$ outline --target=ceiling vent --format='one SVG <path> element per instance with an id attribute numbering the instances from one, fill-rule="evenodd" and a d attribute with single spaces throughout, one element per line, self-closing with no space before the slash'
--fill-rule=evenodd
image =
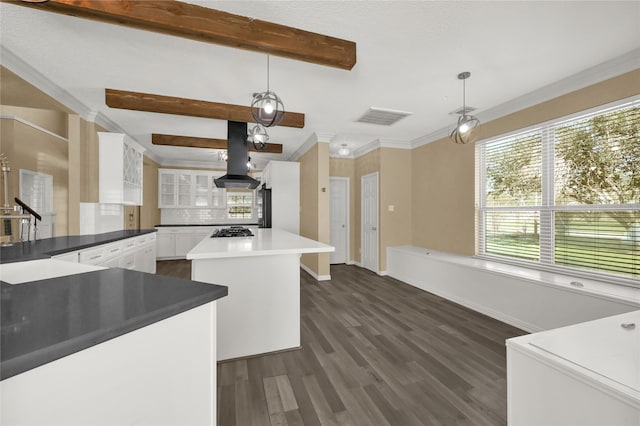
<path id="1" fill-rule="evenodd" d="M 389 126 L 395 123 L 401 119 L 408 116 L 414 113 L 409 112 L 394 110 L 371 107 L 365 114 L 355 121 L 358 122 L 380 125 Z"/>
<path id="2" fill-rule="evenodd" d="M 450 112 L 449 115 L 456 116 L 466 114 L 468 114 L 476 110 L 477 108 L 469 106 L 463 107 L 462 106 L 457 109 L 453 111 Z"/>

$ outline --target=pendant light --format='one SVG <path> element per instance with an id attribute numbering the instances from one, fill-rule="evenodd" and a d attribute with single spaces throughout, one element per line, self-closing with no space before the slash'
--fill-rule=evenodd
<path id="1" fill-rule="evenodd" d="M 269 135 L 268 135 L 265 127 L 260 124 L 257 124 L 249 130 L 247 140 L 252 143 L 255 150 L 259 151 L 265 148 L 266 144 L 269 139 Z"/>
<path id="2" fill-rule="evenodd" d="M 283 119 L 285 112 L 283 103 L 276 93 L 270 90 L 269 83 L 269 55 L 267 55 L 267 90 L 264 92 L 254 93 L 251 105 L 251 113 L 256 123 L 257 123 L 265 127 L 270 127 L 278 125 Z"/>
<path id="3" fill-rule="evenodd" d="M 470 72 L 463 72 L 457 75 L 457 78 L 463 81 L 463 107 L 459 118 L 458 119 L 456 126 L 451 133 L 450 137 L 455 143 L 462 144 L 466 144 L 474 141 L 477 137 L 477 133 L 476 129 L 480 123 L 476 117 L 467 113 L 466 100 L 465 96 L 466 94 L 465 80 L 471 76 Z"/>

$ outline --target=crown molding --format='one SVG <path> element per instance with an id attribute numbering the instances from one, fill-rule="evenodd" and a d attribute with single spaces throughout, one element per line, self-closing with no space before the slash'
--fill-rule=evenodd
<path id="1" fill-rule="evenodd" d="M 410 141 L 399 140 L 389 139 L 379 139 L 380 147 L 382 148 L 405 149 L 412 149 L 412 146 Z"/>
<path id="2" fill-rule="evenodd" d="M 88 121 L 93 114 L 92 110 L 68 92 L 50 80 L 43 74 L 27 63 L 15 54 L 5 46 L 0 46 L 0 56 L 2 59 L 2 65 L 16 74 L 35 87 L 84 119 Z"/>
<path id="3" fill-rule="evenodd" d="M 70 93 L 59 86 L 49 79 L 47 77 L 4 46 L 0 46 L 0 57 L 4 66 L 32 85 L 70 110 L 88 122 L 94 122 L 110 132 L 127 134 L 127 132 L 118 125 L 103 114 L 99 112 L 94 111 L 76 98 Z M 145 155 L 146 156 L 159 163 L 162 159 L 145 144 L 129 135 L 127 135 L 137 143 L 146 148 Z"/>
<path id="4" fill-rule="evenodd" d="M 481 123 L 491 121 L 544 102 L 584 88 L 640 68 L 640 49 L 635 49 L 611 60 L 597 65 L 518 97 L 497 106 L 475 114 Z M 446 128 L 442 128 L 411 141 L 412 148 L 416 148 L 448 136 L 451 131 Z"/>
<path id="5" fill-rule="evenodd" d="M 227 172 L 226 163 L 222 164 L 218 164 L 218 162 L 212 161 L 207 162 L 205 161 L 183 160 L 163 160 L 157 163 L 163 168 L 166 167 L 180 167 L 202 169 L 207 169 L 213 171 L 219 171 L 223 173 L 223 174 Z"/>
<path id="6" fill-rule="evenodd" d="M 380 139 L 376 139 L 364 145 L 353 151 L 353 157 L 356 158 L 360 157 L 381 147 Z"/>
<path id="7" fill-rule="evenodd" d="M 310 149 L 317 143 L 330 143 L 333 138 L 335 138 L 336 134 L 328 132 L 315 132 L 310 135 L 300 147 L 292 154 L 287 158 L 287 161 L 297 161 Z"/>

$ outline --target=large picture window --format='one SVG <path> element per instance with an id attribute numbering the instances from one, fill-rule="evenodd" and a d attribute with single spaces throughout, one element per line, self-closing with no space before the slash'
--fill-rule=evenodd
<path id="1" fill-rule="evenodd" d="M 478 183 L 478 252 L 480 256 L 521 262 L 556 269 L 570 268 L 592 274 L 605 274 L 620 281 L 640 285 L 640 99 L 560 119 L 510 135 L 479 142 L 476 147 Z"/>

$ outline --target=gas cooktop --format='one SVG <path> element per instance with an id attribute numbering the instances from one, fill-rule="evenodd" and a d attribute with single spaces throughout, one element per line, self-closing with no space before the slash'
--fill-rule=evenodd
<path id="1" fill-rule="evenodd" d="M 250 229 L 240 226 L 232 226 L 228 228 L 222 228 L 215 231 L 213 233 L 210 238 L 229 237 L 250 237 L 254 236 Z"/>

